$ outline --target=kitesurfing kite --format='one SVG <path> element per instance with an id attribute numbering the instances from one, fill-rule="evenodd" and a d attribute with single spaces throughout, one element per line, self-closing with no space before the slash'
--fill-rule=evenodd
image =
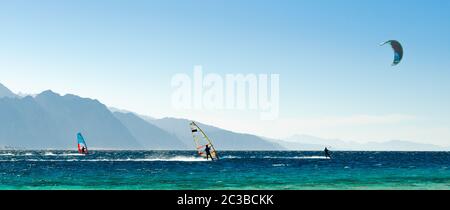
<path id="1" fill-rule="evenodd" d="M 382 46 L 386 44 L 390 44 L 394 52 L 394 60 L 392 64 L 392 66 L 398 65 L 401 61 L 403 57 L 403 48 L 399 41 L 394 40 L 390 40 L 381 44 L 380 46 Z"/>
<path id="2" fill-rule="evenodd" d="M 81 154 L 88 154 L 87 146 L 81 133 L 79 133 L 77 134 L 78 148 L 78 152 Z"/>
<path id="3" fill-rule="evenodd" d="M 196 123 L 192 121 L 190 124 L 190 126 L 193 137 L 196 147 L 198 155 L 200 156 L 208 159 L 208 155 L 212 160 L 216 159 L 217 161 L 219 158 L 217 152 L 214 147 L 214 146 L 209 138 L 203 131 Z"/>

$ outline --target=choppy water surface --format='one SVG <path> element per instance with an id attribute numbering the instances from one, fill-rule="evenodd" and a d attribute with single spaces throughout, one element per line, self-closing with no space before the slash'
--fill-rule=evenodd
<path id="1" fill-rule="evenodd" d="M 199 158 L 191 151 L 93 151 L 87 156 L 77 154 L 76 151 L 0 151 L 0 189 L 450 189 L 450 153 L 444 152 L 334 152 L 331 160 L 324 158 L 322 152 L 221 152 L 221 160 L 212 162 Z"/>

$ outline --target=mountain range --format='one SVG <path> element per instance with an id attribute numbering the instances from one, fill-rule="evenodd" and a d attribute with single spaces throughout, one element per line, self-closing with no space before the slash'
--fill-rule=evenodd
<path id="1" fill-rule="evenodd" d="M 237 133 L 201 123 L 197 123 L 198 126 L 202 128 L 209 137 L 214 140 L 214 144 L 216 148 L 220 148 L 223 150 L 280 150 L 285 149 L 275 142 L 267 141 L 260 137 L 253 135 L 247 134 Z M 185 119 L 167 118 L 160 119 L 147 119 L 147 121 L 156 126 L 178 137 L 183 143 L 187 145 L 192 144 L 192 135 L 189 127 L 185 126 L 191 121 Z"/>
<path id="2" fill-rule="evenodd" d="M 13 98 L 17 96 L 16 95 L 6 87 L 4 85 L 0 83 L 0 98 L 5 97 Z"/>
<path id="3" fill-rule="evenodd" d="M 97 100 L 85 98 L 70 94 L 60 95 L 50 90 L 45 91 L 34 96 L 17 96 L 4 86 L 0 84 L 0 148 L 53 149 L 71 149 L 76 148 L 76 133 L 82 132 L 90 149 L 119 149 L 142 150 L 192 150 L 194 146 L 189 126 L 190 120 L 170 118 L 156 119 L 117 109 L 109 108 Z M 257 136 L 237 133 L 211 126 L 200 124 L 203 128 L 214 141 L 216 147 L 222 150 L 276 150 L 283 148 L 277 144 L 267 141 Z"/>
<path id="4" fill-rule="evenodd" d="M 17 95 L 0 83 L 0 148 L 45 149 L 76 149 L 76 133 L 82 132 L 90 149 L 135 150 L 192 150 L 194 145 L 189 125 L 191 120 L 187 119 L 167 118 L 158 119 L 115 108 L 107 107 L 99 101 L 70 94 L 60 95 L 50 90 L 31 96 Z M 363 144 L 335 139 L 325 139 L 304 135 L 297 135 L 282 140 L 265 138 L 260 136 L 235 132 L 197 122 L 197 123 L 208 135 L 214 141 L 215 147 L 221 150 L 321 150 L 325 147 L 330 147 L 334 150 L 427 150 L 433 151 L 450 149 L 428 144 L 422 144 L 398 140 L 381 143 L 374 142 Z"/>
<path id="5" fill-rule="evenodd" d="M 359 143 L 351 141 L 345 141 L 338 139 L 329 139 L 321 138 L 313 136 L 305 135 L 295 135 L 290 137 L 283 140 L 273 140 L 267 139 L 270 141 L 275 141 L 282 146 L 287 150 L 309 150 L 313 151 L 322 150 L 326 147 L 333 150 L 346 151 L 446 151 L 450 150 L 450 148 L 435 145 L 431 144 L 426 144 L 407 141 L 401 140 L 392 140 L 381 142 L 375 142 Z"/>

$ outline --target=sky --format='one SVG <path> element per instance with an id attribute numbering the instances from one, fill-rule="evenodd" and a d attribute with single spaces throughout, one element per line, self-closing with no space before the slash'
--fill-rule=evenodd
<path id="1" fill-rule="evenodd" d="M 164 117 L 188 118 L 235 131 L 276 138 L 285 138 L 297 133 L 359 142 L 401 140 L 450 146 L 450 46 L 450 2 L 445 0 L 401 0 L 397 1 L 379 0 L 310 0 L 246 0 L 156 0 L 152 1 L 124 0 L 28 0 L 0 1 L 0 82 L 15 92 L 34 94 L 50 89 L 61 94 L 69 93 L 96 99 L 109 106 L 159 118 Z M 256 110 L 177 110 L 170 104 L 174 89 L 171 85 L 172 76 L 181 73 L 192 76 L 195 65 L 201 65 L 204 74 L 279 74 L 280 110 L 278 118 L 271 120 L 261 120 Z M 398 40 L 403 44 L 405 55 L 401 65 L 392 67 L 393 52 L 388 46 L 379 47 L 381 42 L 392 39 Z"/>

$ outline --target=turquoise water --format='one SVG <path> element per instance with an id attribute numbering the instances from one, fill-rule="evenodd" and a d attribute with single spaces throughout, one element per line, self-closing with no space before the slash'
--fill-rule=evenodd
<path id="1" fill-rule="evenodd" d="M 221 160 L 213 162 L 196 157 L 195 153 L 191 151 L 93 151 L 87 156 L 80 156 L 74 151 L 0 151 L 0 189 L 188 189 L 192 190 L 201 189 L 450 189 L 450 153 L 446 152 L 334 152 L 331 160 L 324 158 L 322 152 L 221 152 Z"/>

